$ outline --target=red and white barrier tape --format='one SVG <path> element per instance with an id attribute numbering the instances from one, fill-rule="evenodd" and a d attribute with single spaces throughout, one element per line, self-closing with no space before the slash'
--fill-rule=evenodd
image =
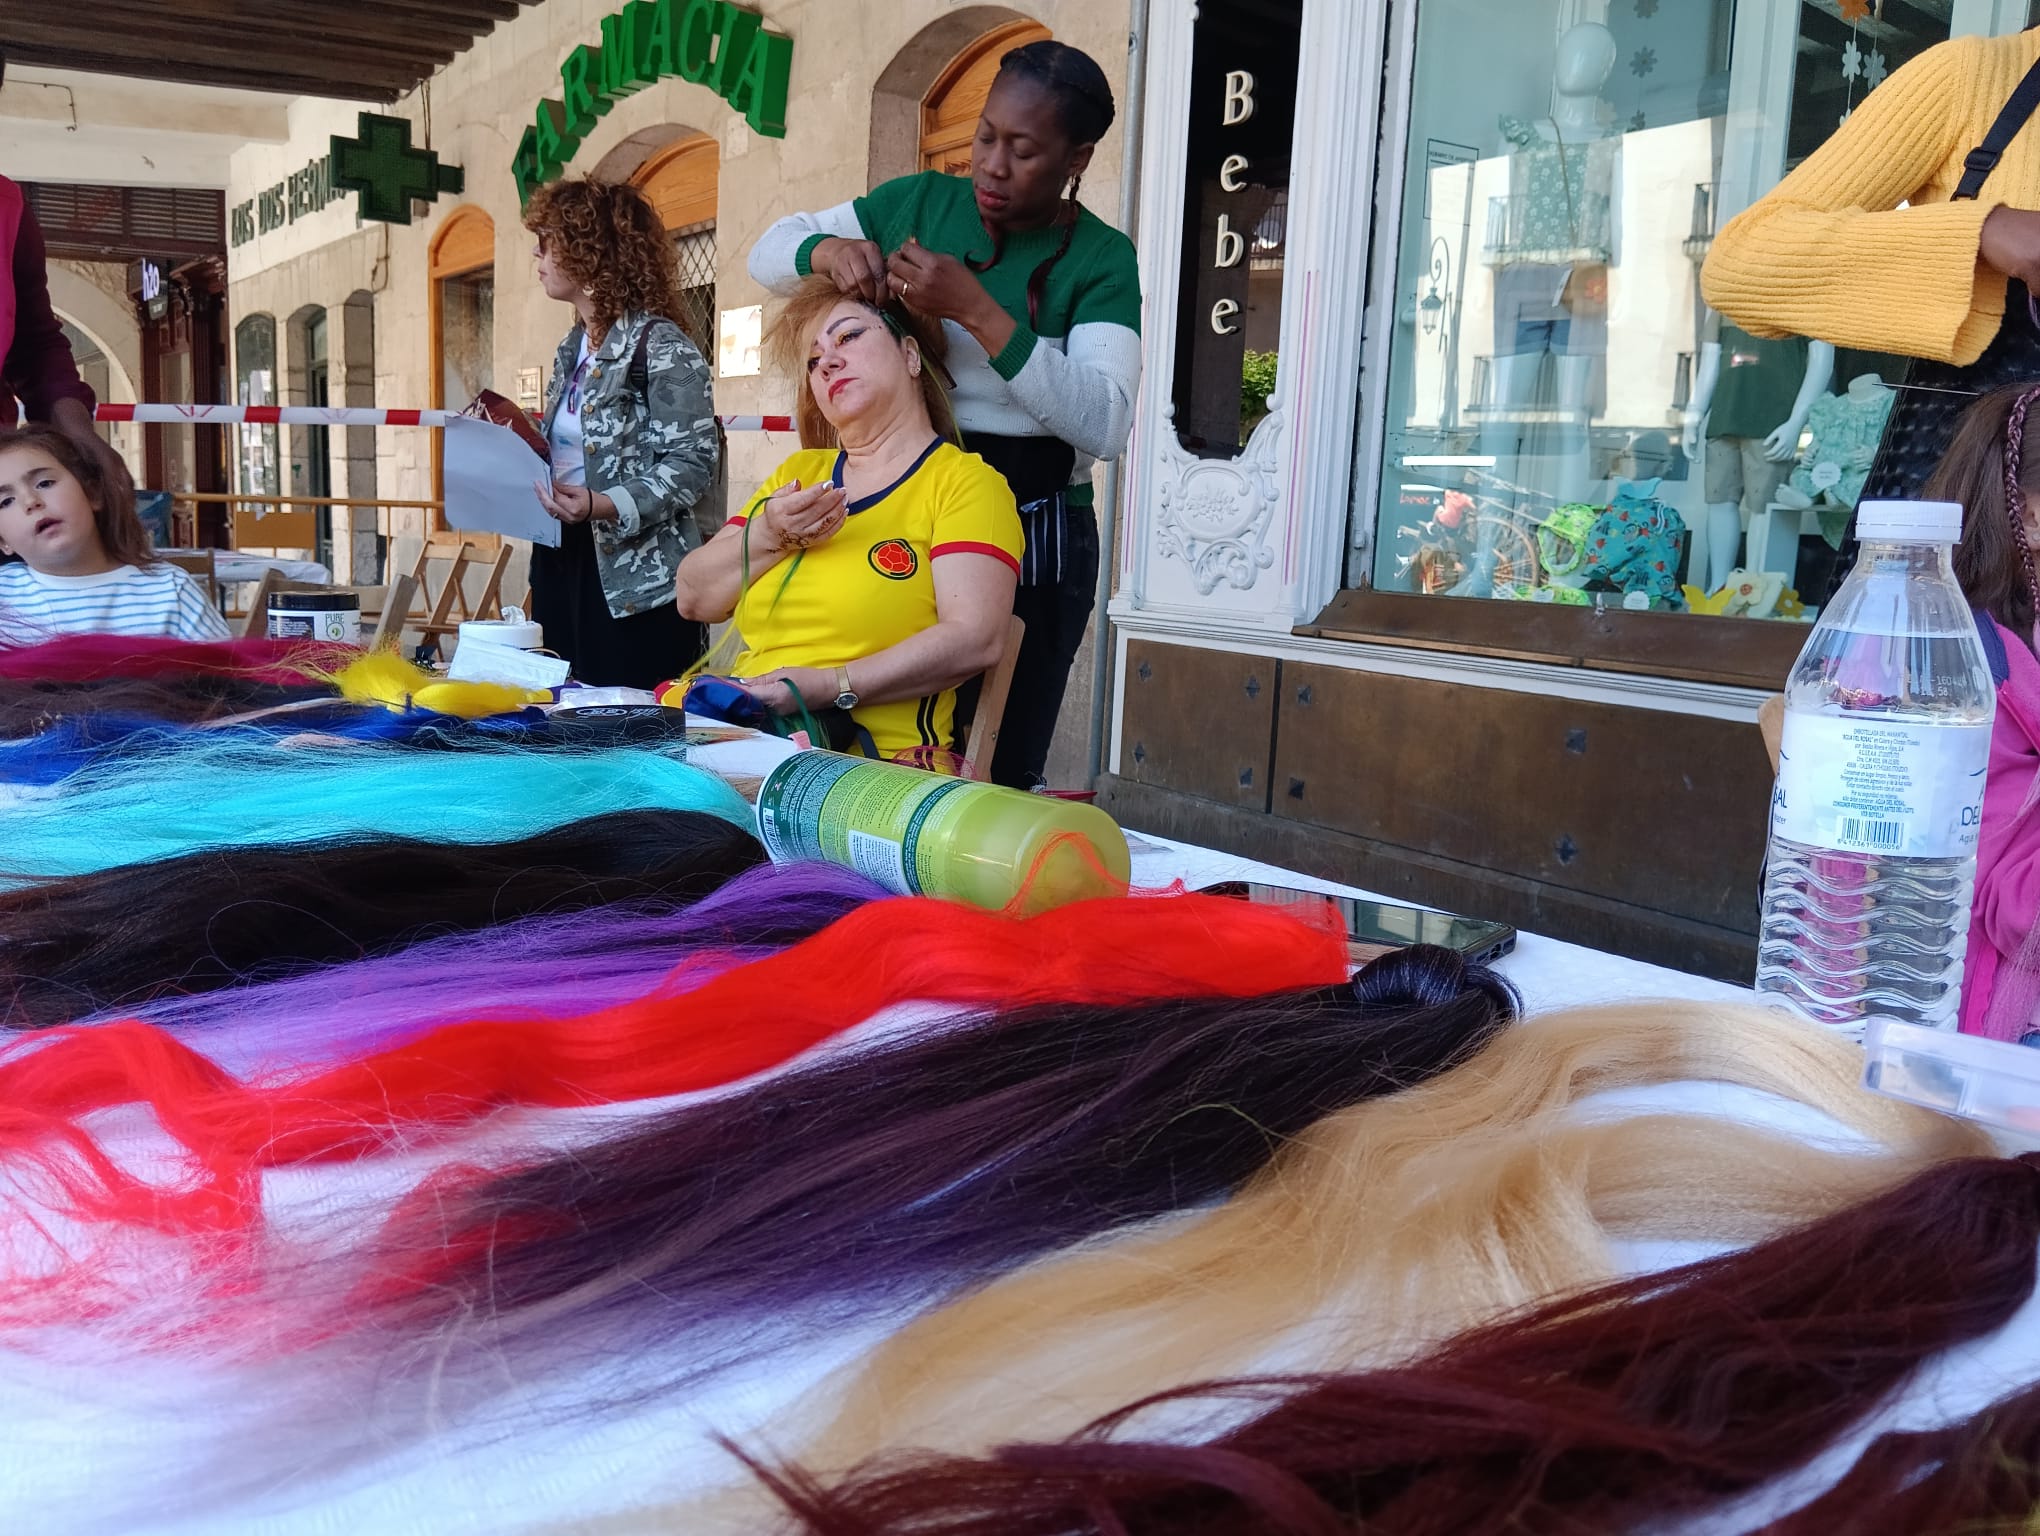
<path id="1" fill-rule="evenodd" d="M 154 404 L 100 404 L 94 418 L 101 422 L 132 422 L 144 424 L 235 424 L 239 423 L 320 426 L 417 426 L 440 428 L 453 413 L 443 410 L 407 410 L 361 407 L 341 407 Z M 795 428 L 791 416 L 731 416 L 718 417 L 725 431 L 792 432 Z"/>

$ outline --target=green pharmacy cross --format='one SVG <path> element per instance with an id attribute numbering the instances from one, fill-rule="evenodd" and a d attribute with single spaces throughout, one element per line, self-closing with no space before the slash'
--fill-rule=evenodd
<path id="1" fill-rule="evenodd" d="M 332 186 L 359 193 L 357 208 L 361 218 L 389 223 L 410 224 L 412 199 L 434 200 L 439 193 L 460 194 L 465 187 L 462 168 L 441 163 L 434 152 L 411 145 L 411 123 L 406 119 L 362 111 L 358 117 L 358 137 L 351 139 L 335 134 L 331 142 Z"/>

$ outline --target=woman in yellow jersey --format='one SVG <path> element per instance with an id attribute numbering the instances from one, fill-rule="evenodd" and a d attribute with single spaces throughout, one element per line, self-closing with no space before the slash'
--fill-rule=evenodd
<path id="1" fill-rule="evenodd" d="M 835 706 L 849 712 L 879 756 L 936 766 L 951 760 L 955 686 L 998 662 L 1003 652 L 1023 545 L 1014 498 L 1003 476 L 954 444 L 955 430 L 930 352 L 905 321 L 818 278 L 805 281 L 774 324 L 775 360 L 806 377 L 797 408 L 803 442 L 718 535 L 679 564 L 675 600 L 683 617 L 707 623 L 733 619 L 745 647 L 730 668 L 737 682 L 778 715 Z"/>

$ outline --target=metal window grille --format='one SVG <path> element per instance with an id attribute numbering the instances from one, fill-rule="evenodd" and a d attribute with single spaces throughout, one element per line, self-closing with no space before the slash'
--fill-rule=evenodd
<path id="1" fill-rule="evenodd" d="M 678 268 L 682 327 L 705 355 L 712 358 L 716 323 L 715 279 L 716 269 L 715 225 L 711 220 L 677 230 L 674 237 Z"/>
<path id="2" fill-rule="evenodd" d="M 224 193 L 216 190 L 180 188 L 126 188 L 54 183 L 21 183 L 23 191 L 43 231 L 51 256 L 79 259 L 196 257 L 225 251 Z"/>

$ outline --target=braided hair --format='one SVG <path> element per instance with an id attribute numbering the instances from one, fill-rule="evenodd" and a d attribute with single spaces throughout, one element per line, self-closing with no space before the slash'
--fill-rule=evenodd
<path id="1" fill-rule="evenodd" d="M 1110 85 L 1098 63 L 1082 50 L 1046 38 L 1008 51 L 1001 58 L 998 79 L 1017 78 L 1037 84 L 1049 97 L 1061 128 L 1073 148 L 1097 143 L 1109 128 L 1117 115 Z M 1050 272 L 1065 255 L 1073 239 L 1080 211 L 1077 199 L 1081 183 L 1080 175 L 1072 177 L 1054 222 L 1063 230 L 1056 250 L 1031 273 L 1026 287 L 1029 326 L 1038 328 L 1040 304 Z M 982 272 L 999 262 L 1003 249 L 1002 233 L 993 229 L 991 254 L 981 259 L 967 255 L 964 262 L 973 272 Z"/>

